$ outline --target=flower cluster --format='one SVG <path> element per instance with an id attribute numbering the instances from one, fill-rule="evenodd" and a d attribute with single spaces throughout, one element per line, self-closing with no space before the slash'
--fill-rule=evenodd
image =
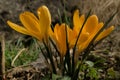
<path id="1" fill-rule="evenodd" d="M 75 57 L 75 55 L 80 56 L 78 55 L 85 50 L 90 44 L 90 43 L 95 44 L 107 36 L 114 30 L 114 26 L 108 27 L 108 28 L 101 31 L 104 26 L 104 23 L 98 21 L 98 17 L 95 15 L 93 15 L 89 16 L 86 20 L 85 15 L 83 15 L 79 16 L 79 10 L 75 10 L 74 14 L 73 15 L 73 29 L 70 28 L 68 24 L 65 23 L 59 24 L 58 23 L 55 25 L 53 31 L 51 28 L 51 16 L 49 11 L 47 7 L 46 6 L 42 6 L 37 10 L 38 18 L 32 13 L 27 11 L 23 13 L 20 14 L 20 20 L 23 25 L 23 26 L 18 25 L 10 21 L 7 21 L 8 25 L 13 29 L 17 31 L 26 35 L 29 35 L 34 37 L 40 41 L 40 42 L 44 41 L 48 47 L 49 45 L 50 47 L 49 43 L 49 39 L 51 39 L 57 48 L 59 55 L 63 62 L 67 59 L 64 59 L 65 56 L 69 53 L 68 49 L 71 50 L 75 48 L 78 51 L 75 51 L 73 56 Z M 72 65 L 71 60 L 71 59 L 69 59 L 69 61 Z M 49 60 L 52 62 L 52 59 Z M 69 68 L 71 69 L 73 69 L 74 68 Z M 71 65 L 70 65 L 70 66 L 74 67 Z M 69 65 L 67 66 L 69 67 Z M 54 66 L 53 68 L 55 68 Z M 74 63 L 74 60 L 73 61 Z M 56 71 L 55 72 L 56 74 Z M 67 71 L 66 72 L 67 74 Z M 71 72 L 72 74 L 72 71 Z"/>

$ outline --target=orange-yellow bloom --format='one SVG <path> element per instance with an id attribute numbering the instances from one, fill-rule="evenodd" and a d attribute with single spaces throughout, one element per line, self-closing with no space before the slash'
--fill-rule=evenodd
<path id="1" fill-rule="evenodd" d="M 41 6 L 43 7 L 38 8 L 37 12 L 38 16 L 38 19 L 33 13 L 26 11 L 25 12 L 20 14 L 20 20 L 23 25 L 23 26 L 18 25 L 10 21 L 7 21 L 8 25 L 13 29 L 21 33 L 32 36 L 36 38 L 41 41 L 43 39 L 49 38 L 48 37 L 48 29 L 50 28 L 51 22 L 51 16 L 49 11 L 47 7 L 45 6 Z"/>
<path id="2" fill-rule="evenodd" d="M 85 41 L 83 43 L 79 44 L 78 49 L 79 49 L 79 53 L 80 52 L 87 48 L 87 47 L 92 40 L 99 31 L 103 26 L 104 24 L 103 23 L 98 21 L 98 19 L 96 15 L 93 15 L 89 17 L 88 18 L 84 26 L 83 27 L 82 31 L 80 35 L 81 36 L 83 34 L 87 34 L 88 36 L 88 38 L 85 38 Z M 73 20 L 74 28 L 73 29 L 77 31 L 78 34 L 80 30 L 85 20 L 85 19 L 84 15 L 83 15 L 79 17 L 79 12 L 80 11 L 76 10 L 73 16 Z M 114 27 L 115 26 L 113 26 L 109 28 L 100 33 L 95 40 L 95 42 L 98 41 L 107 36 L 113 31 Z M 77 41 L 81 40 L 82 42 L 84 38 L 81 38 Z M 86 37 L 85 35 L 84 37 Z"/>
<path id="3" fill-rule="evenodd" d="M 70 30 L 69 26 L 63 23 L 61 25 L 57 24 L 56 24 L 54 28 L 54 33 L 53 31 L 51 32 L 50 30 L 51 34 L 50 32 L 51 37 L 55 42 L 58 48 L 58 49 L 60 52 L 61 57 L 64 57 L 67 49 L 66 40 L 66 33 L 65 26 L 67 29 L 67 35 L 69 47 L 71 48 L 71 45 L 72 47 L 75 41 L 73 40 L 75 40 L 77 36 L 75 32 L 71 29 Z"/>

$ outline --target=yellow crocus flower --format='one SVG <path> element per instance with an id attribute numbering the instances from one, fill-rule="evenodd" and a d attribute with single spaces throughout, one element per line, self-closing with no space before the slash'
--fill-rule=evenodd
<path id="1" fill-rule="evenodd" d="M 74 26 L 73 29 L 77 34 L 78 37 L 79 32 L 82 27 L 83 24 L 85 20 L 85 16 L 84 15 L 80 16 L 79 15 L 79 10 L 76 10 L 74 13 L 73 18 L 73 22 Z M 82 32 L 80 35 L 80 36 L 78 40 L 77 45 L 79 45 L 83 43 L 88 39 L 89 33 L 88 32 L 84 33 L 86 32 Z M 74 39 L 74 41 L 75 41 L 75 40 Z"/>
<path id="2" fill-rule="evenodd" d="M 88 39 L 83 43 L 79 45 L 79 50 L 80 52 L 84 50 L 86 47 L 87 49 L 87 47 L 94 37 L 103 26 L 103 23 L 98 23 L 98 19 L 96 15 L 93 15 L 89 17 L 86 22 L 83 28 L 82 33 L 88 33 L 89 35 Z"/>
<path id="3" fill-rule="evenodd" d="M 56 24 L 54 29 L 54 33 L 52 34 L 54 34 L 52 38 L 55 40 L 57 46 L 59 51 L 60 51 L 60 55 L 63 57 L 65 54 L 67 49 L 66 42 L 66 37 L 65 26 L 67 25 L 63 24 L 59 25 L 60 24 Z"/>
<path id="4" fill-rule="evenodd" d="M 77 36 L 75 32 L 67 25 L 63 23 L 61 25 L 57 24 L 55 25 L 54 30 L 55 31 L 50 30 L 50 32 L 49 30 L 51 38 L 54 40 L 57 46 L 60 53 L 61 57 L 64 57 L 66 53 L 67 48 L 66 41 L 66 33 L 65 26 L 67 29 L 67 36 L 68 40 L 69 48 L 71 47 L 73 43 L 71 43 L 75 41 L 73 40 L 75 40 Z"/>
<path id="5" fill-rule="evenodd" d="M 38 8 L 37 12 L 38 16 L 38 19 L 33 13 L 26 11 L 25 12 L 20 14 L 20 18 L 19 16 L 21 23 L 24 25 L 22 26 L 18 25 L 10 21 L 7 21 L 8 25 L 13 29 L 23 34 L 29 35 L 34 37 L 38 39 L 40 42 L 43 38 L 44 39 L 46 40 L 48 37 L 48 30 L 51 24 L 51 16 L 49 11 L 47 7 L 45 6 L 40 6 L 42 7 Z"/>
<path id="6" fill-rule="evenodd" d="M 84 26 L 83 27 L 82 31 L 80 35 L 81 36 L 83 34 L 88 34 L 88 38 L 85 39 L 85 41 L 78 45 L 79 52 L 81 52 L 85 49 L 86 49 L 89 44 L 95 36 L 103 26 L 104 24 L 103 23 L 98 21 L 98 19 L 96 15 L 93 15 L 89 17 L 88 18 Z M 84 15 L 80 16 L 79 17 L 79 12 L 77 9 L 74 13 L 73 17 L 73 21 L 74 27 L 73 29 L 77 31 L 79 34 L 79 30 L 80 30 L 82 26 L 84 21 L 85 21 L 85 19 Z M 100 33 L 96 39 L 95 38 L 95 42 L 100 40 L 110 34 L 111 32 L 114 28 L 114 26 L 113 26 L 109 28 Z M 83 38 L 81 38 L 77 41 L 82 40 L 83 42 Z"/>

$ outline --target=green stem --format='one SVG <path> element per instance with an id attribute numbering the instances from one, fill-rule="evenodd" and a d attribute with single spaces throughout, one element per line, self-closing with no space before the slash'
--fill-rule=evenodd
<path id="1" fill-rule="evenodd" d="M 53 73 L 57 74 L 57 73 L 53 59 L 52 52 L 51 54 L 50 44 L 46 44 L 43 40 L 43 42 L 47 51 L 48 57 L 50 60 L 51 65 L 52 67 Z"/>

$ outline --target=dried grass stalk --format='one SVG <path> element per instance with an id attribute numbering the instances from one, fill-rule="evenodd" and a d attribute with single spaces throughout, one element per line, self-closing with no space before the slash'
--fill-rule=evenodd
<path id="1" fill-rule="evenodd" d="M 0 80 L 5 80 L 5 42 L 4 35 L 6 34 L 2 34 L 0 37 Z"/>

